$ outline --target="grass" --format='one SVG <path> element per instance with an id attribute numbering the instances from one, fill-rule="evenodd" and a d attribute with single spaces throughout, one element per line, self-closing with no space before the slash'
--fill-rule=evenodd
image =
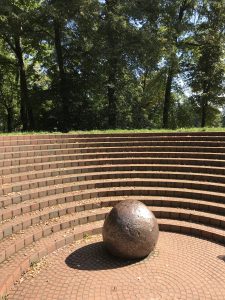
<path id="1" fill-rule="evenodd" d="M 100 130 L 80 131 L 71 131 L 68 133 L 73 134 L 105 134 L 134 133 L 158 133 L 179 132 L 225 132 L 225 127 L 217 127 L 209 128 L 211 127 L 207 127 L 203 128 L 180 128 L 175 130 L 169 129 L 131 129 L 133 130 L 125 129 L 104 130 Z M 63 134 L 60 132 L 45 132 L 41 131 L 39 132 L 20 132 L 4 133 L 0 133 L 1 136 L 14 135 L 28 135 L 49 134 Z"/>

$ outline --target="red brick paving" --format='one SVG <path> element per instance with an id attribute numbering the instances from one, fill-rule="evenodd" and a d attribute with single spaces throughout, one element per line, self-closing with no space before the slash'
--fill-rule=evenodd
<path id="1" fill-rule="evenodd" d="M 225 263 L 225 225 L 225 133 L 215 132 L 211 133 L 196 133 L 97 135 L 58 135 L 12 136 L 0 137 L 0 238 L 0 298 L 8 293 L 10 299 L 171 299 L 225 299 L 224 267 Z M 161 233 L 160 240 L 154 256 L 140 263 L 127 265 L 114 260 L 104 253 L 98 239 L 92 238 L 77 244 L 69 246 L 73 242 L 100 232 L 103 221 L 111 206 L 121 200 L 138 199 L 149 205 L 157 217 Z M 13 284 L 18 280 L 22 283 L 11 289 Z M 21 277 L 33 265 L 34 270 Z M 76 247 L 77 251 L 70 256 Z"/>
<path id="2" fill-rule="evenodd" d="M 139 262 L 126 261 L 122 261 L 112 257 L 105 252 L 101 241 L 101 237 L 94 237 L 80 243 L 71 244 L 56 251 L 44 259 L 19 281 L 22 283 L 16 284 L 9 294 L 8 299 L 15 300 L 52 299 L 63 300 L 82 299 L 144 299 L 164 299 L 169 300 L 180 299 L 206 299 L 225 300 L 225 248 L 220 245 L 193 237 L 172 233 L 161 232 L 157 246 L 153 255 Z"/>

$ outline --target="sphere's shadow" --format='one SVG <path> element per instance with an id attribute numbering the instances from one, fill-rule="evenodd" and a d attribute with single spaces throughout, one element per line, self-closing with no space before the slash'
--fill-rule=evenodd
<path id="1" fill-rule="evenodd" d="M 224 262 L 225 262 L 225 255 L 220 255 L 218 256 L 216 257 Z"/>
<path id="2" fill-rule="evenodd" d="M 127 260 L 129 259 L 121 259 L 113 256 L 108 253 L 104 246 L 104 242 L 96 242 L 98 243 L 89 244 L 76 250 L 67 257 L 65 261 L 68 267 L 75 269 L 92 271 L 112 269 L 120 268 L 138 263 L 144 259 Z"/>

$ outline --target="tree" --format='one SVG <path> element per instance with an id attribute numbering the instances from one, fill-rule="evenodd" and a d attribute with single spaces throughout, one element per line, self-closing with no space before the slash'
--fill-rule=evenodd
<path id="1" fill-rule="evenodd" d="M 131 103 L 127 103 L 125 99 L 128 95 L 132 95 L 132 93 L 126 93 L 126 88 L 130 87 L 135 82 L 135 75 L 134 73 L 137 66 L 136 62 L 138 49 L 140 40 L 138 36 L 139 32 L 137 27 L 131 22 L 129 2 L 117 0 L 107 0 L 102 6 L 101 21 L 99 31 L 101 46 L 100 44 L 101 54 L 99 57 L 99 61 L 102 65 L 102 71 L 105 75 L 104 84 L 105 89 L 107 92 L 107 102 L 108 128 L 115 128 L 119 126 L 120 122 L 124 123 L 124 116 L 122 112 L 122 102 L 126 106 L 128 110 L 131 108 Z"/>
<path id="2" fill-rule="evenodd" d="M 201 127 L 205 127 L 207 120 L 207 113 L 210 105 L 221 105 L 224 101 L 223 92 L 224 94 L 224 69 L 225 67 L 223 59 L 224 51 L 223 49 L 224 43 L 225 15 L 223 11 L 223 1 L 218 0 L 218 1 L 204 1 L 199 8 L 198 14 L 199 12 L 198 22 L 195 34 L 196 48 L 193 50 L 195 63 L 193 69 L 191 80 L 191 84 L 195 98 L 201 110 Z"/>
<path id="3" fill-rule="evenodd" d="M 28 49 L 29 43 L 28 41 L 30 37 L 29 35 L 30 31 L 29 26 L 29 17 L 38 6 L 38 2 L 33 0 L 26 1 L 26 5 L 20 1 L 4 0 L 1 4 L 0 24 L 1 28 L 0 31 L 0 36 L 7 45 L 7 48 L 13 53 L 17 60 L 17 64 L 19 73 L 20 91 L 20 112 L 22 125 L 24 130 L 30 130 L 34 128 L 34 123 L 32 106 L 29 98 L 29 94 L 27 81 L 26 68 L 24 60 L 24 54 L 29 55 L 29 53 L 25 53 Z"/>
<path id="4" fill-rule="evenodd" d="M 73 129 L 82 130 L 112 128 L 153 128 L 166 127 L 175 128 L 181 126 L 213 125 L 218 124 L 220 111 L 224 101 L 224 16 L 222 0 L 185 0 L 179 1 L 141 0 L 105 0 L 73 0 L 69 1 L 51 0 L 1 0 L 0 5 L 0 102 L 0 130 L 54 130 L 67 131 Z"/>

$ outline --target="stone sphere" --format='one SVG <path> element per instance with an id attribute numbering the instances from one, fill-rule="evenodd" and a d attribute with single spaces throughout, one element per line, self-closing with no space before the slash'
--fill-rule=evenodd
<path id="1" fill-rule="evenodd" d="M 104 243 L 107 249 L 112 255 L 117 256 L 123 258 L 132 259 L 136 259 L 145 257 L 151 253 L 155 247 L 158 239 L 159 231 L 157 221 L 153 213 L 142 202 L 134 200 L 124 200 L 116 205 L 110 212 L 105 220 L 102 233 Z"/>

